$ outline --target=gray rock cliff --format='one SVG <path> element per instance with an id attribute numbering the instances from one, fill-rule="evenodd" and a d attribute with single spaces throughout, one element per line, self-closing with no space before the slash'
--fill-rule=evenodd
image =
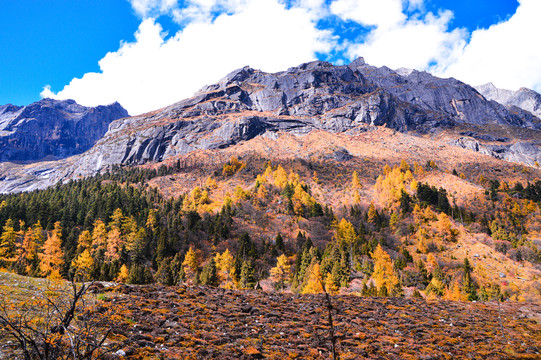
<path id="1" fill-rule="evenodd" d="M 493 100 L 503 105 L 510 107 L 516 107 L 529 112 L 538 118 L 541 118 L 541 94 L 538 93 L 530 89 L 524 88 L 514 91 L 496 88 L 492 83 L 487 83 L 487 84 L 474 87 L 485 97 L 490 100 Z"/>
<path id="2" fill-rule="evenodd" d="M 24 107 L 10 105 L 0 106 L 0 161 L 34 161 L 46 158 L 63 158 L 84 152 L 90 148 L 107 132 L 109 124 L 114 120 L 128 116 L 127 112 L 120 104 L 116 103 L 107 106 L 89 107 L 84 107 L 71 100 L 62 101 L 49 99 L 44 99 Z"/>
<path id="3" fill-rule="evenodd" d="M 363 124 L 385 126 L 401 131 L 430 132 L 465 124 L 480 126 L 490 124 L 538 130 L 539 121 L 535 116 L 514 112 L 494 101 L 487 100 L 474 88 L 455 79 L 440 79 L 425 72 L 400 70 L 395 71 L 385 67 L 379 68 L 368 65 L 360 58 L 346 66 L 334 66 L 327 62 L 315 61 L 272 74 L 246 67 L 234 71 L 215 84 L 204 87 L 192 97 L 181 101 L 151 115 L 119 120 L 112 123 L 106 136 L 79 160 L 80 167 L 96 170 L 112 164 L 140 164 L 150 161 L 160 161 L 170 156 L 185 154 L 196 149 L 210 149 L 221 148 L 261 135 L 283 131 L 301 134 L 317 129 L 333 132 L 343 132 Z"/>

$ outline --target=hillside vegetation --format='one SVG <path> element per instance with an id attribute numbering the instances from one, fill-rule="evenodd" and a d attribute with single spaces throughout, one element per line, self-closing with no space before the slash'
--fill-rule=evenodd
<path id="1" fill-rule="evenodd" d="M 483 358 L 535 358 L 539 352 L 539 312 L 541 265 L 541 182 L 538 169 L 509 163 L 444 145 L 445 138 L 420 138 L 384 129 L 373 129 L 354 135 L 313 133 L 300 137 L 283 134 L 276 140 L 260 137 L 226 149 L 198 151 L 157 164 L 134 167 L 115 167 L 100 175 L 63 184 L 45 190 L 0 196 L 0 262 L 5 271 L 2 287 L 16 290 L 21 284 L 64 279 L 83 281 L 95 280 L 116 283 L 88 304 L 112 311 L 108 337 L 101 350 L 141 359 L 156 356 L 192 358 L 283 358 L 285 352 L 299 358 L 329 358 L 332 339 L 341 358 L 376 357 L 417 357 L 436 353 L 440 358 L 456 358 L 471 353 Z M 2 303 L 13 310 L 23 297 L 10 290 Z M 326 304 L 323 292 L 331 296 L 331 305 Z M 152 284 L 140 288 L 133 284 Z"/>
<path id="2" fill-rule="evenodd" d="M 376 130 L 358 136 L 328 135 L 327 139 L 310 135 L 300 139 L 286 135 L 278 141 L 259 138 L 216 153 L 196 152 L 161 165 L 132 168 L 116 168 L 101 175 L 34 192 L 0 196 L 0 220 L 3 225 L 0 248 L 2 267 L 23 275 L 124 282 L 128 283 L 197 284 L 243 289 L 259 287 L 303 293 L 321 293 L 320 276 L 331 293 L 390 296 L 414 295 L 453 300 L 488 300 L 492 299 L 533 300 L 540 298 L 540 218 L 541 182 L 536 169 L 520 167 L 466 151 L 461 164 L 454 160 L 460 153 L 448 157 L 438 141 L 417 138 L 385 130 Z M 393 161 L 377 148 L 388 139 L 398 146 L 408 144 L 410 160 Z M 437 154 L 429 151 L 431 146 L 441 149 Z M 368 141 L 378 136 L 378 145 Z M 339 149 L 333 141 L 343 144 Z"/>

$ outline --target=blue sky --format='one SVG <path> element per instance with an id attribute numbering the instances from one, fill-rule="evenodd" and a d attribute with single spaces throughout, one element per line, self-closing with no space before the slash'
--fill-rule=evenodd
<path id="1" fill-rule="evenodd" d="M 190 95 L 203 85 L 216 82 L 229 72 L 241 66 L 248 65 L 267 71 L 279 71 L 317 58 L 338 64 L 346 63 L 362 55 L 368 63 L 379 66 L 418 68 L 441 76 L 453 76 L 474 85 L 491 81 L 500 87 L 513 89 L 523 86 L 541 90 L 541 52 L 531 41 L 532 35 L 541 33 L 537 20 L 541 14 L 541 1 L 533 0 L 346 0 L 91 0 L 7 0 L 2 2 L 0 16 L 0 104 L 26 105 L 43 97 L 73 98 L 80 103 L 91 106 L 119 101 L 132 115 L 171 104 Z"/>

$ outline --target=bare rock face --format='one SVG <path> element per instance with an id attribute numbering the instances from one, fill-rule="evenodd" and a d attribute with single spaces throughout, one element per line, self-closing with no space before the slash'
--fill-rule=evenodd
<path id="1" fill-rule="evenodd" d="M 489 124 L 538 129 L 540 121 L 530 113 L 513 111 L 494 101 L 488 101 L 474 88 L 455 79 L 441 79 L 424 72 L 402 69 L 395 71 L 385 67 L 377 68 L 367 64 L 360 58 L 346 66 L 334 66 L 327 62 L 315 61 L 272 74 L 246 67 L 234 71 L 215 84 L 204 87 L 191 98 L 179 102 L 150 115 L 114 121 L 108 133 L 96 146 L 79 160 L 80 168 L 95 171 L 112 164 L 140 164 L 149 161 L 160 161 L 170 156 L 185 154 L 193 150 L 223 148 L 260 135 L 270 135 L 279 131 L 301 134 L 317 129 L 333 132 L 344 132 L 361 125 L 386 126 L 400 131 L 431 132 L 461 124 L 482 126 Z M 521 159 L 521 155 L 505 157 Z M 514 151 L 508 146 L 507 152 Z"/>
<path id="2" fill-rule="evenodd" d="M 496 88 L 492 83 L 487 83 L 487 84 L 474 87 L 486 98 L 495 101 L 510 108 L 517 107 L 530 113 L 536 117 L 541 119 L 541 94 L 538 93 L 530 89 L 524 88 L 514 91 Z"/>
<path id="3" fill-rule="evenodd" d="M 82 106 L 71 100 L 60 101 L 49 99 L 44 99 L 24 107 L 10 105 L 0 106 L 0 161 L 34 161 L 46 158 L 53 159 L 63 158 L 84 152 L 90 148 L 107 132 L 109 124 L 114 120 L 128 116 L 127 112 L 119 103 L 91 108 Z"/>
<path id="4" fill-rule="evenodd" d="M 484 144 L 475 139 L 466 137 L 462 137 L 452 142 L 452 145 L 458 146 L 470 150 L 511 162 L 522 163 L 532 166 L 534 166 L 536 162 L 541 164 L 541 152 L 538 146 L 531 143 L 519 141 L 513 144 Z"/>

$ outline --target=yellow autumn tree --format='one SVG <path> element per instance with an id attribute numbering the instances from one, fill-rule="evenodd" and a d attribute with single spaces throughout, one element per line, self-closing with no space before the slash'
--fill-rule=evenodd
<path id="1" fill-rule="evenodd" d="M 269 161 L 269 163 L 267 165 L 265 170 L 262 176 L 262 178 L 261 182 L 270 182 L 273 178 L 273 171 L 272 166 Z"/>
<path id="2" fill-rule="evenodd" d="M 206 181 L 205 184 L 209 189 L 215 189 L 217 188 L 217 184 L 215 180 L 210 176 L 209 176 Z"/>
<path id="3" fill-rule="evenodd" d="M 331 273 L 329 272 L 326 277 L 325 280 L 325 287 L 326 291 L 330 294 L 336 294 L 339 290 L 339 286 L 337 286 L 335 282 Z"/>
<path id="4" fill-rule="evenodd" d="M 376 223 L 377 219 L 377 212 L 374 204 L 371 202 L 369 206 L 367 217 L 368 217 L 368 222 L 373 224 Z"/>
<path id="5" fill-rule="evenodd" d="M 352 177 L 352 187 L 355 189 L 360 189 L 362 188 L 362 184 L 360 182 L 357 171 L 354 171 Z"/>
<path id="6" fill-rule="evenodd" d="M 274 283 L 279 285 L 279 289 L 283 291 L 285 284 L 288 280 L 290 275 L 291 267 L 286 256 L 283 254 L 277 258 L 277 265 L 270 270 L 271 279 L 275 282 Z"/>
<path id="7" fill-rule="evenodd" d="M 262 200 L 267 198 L 268 194 L 268 192 L 266 189 L 265 185 L 261 184 L 259 185 L 257 192 L 257 197 Z"/>
<path id="8" fill-rule="evenodd" d="M 457 229 L 452 228 L 452 225 L 449 216 L 442 212 L 437 216 L 438 222 L 437 220 L 436 228 L 441 236 L 442 236 L 443 240 L 448 241 L 455 241 L 459 233 Z"/>
<path id="9" fill-rule="evenodd" d="M 358 191 L 355 191 L 353 197 L 353 204 L 357 205 L 360 204 L 361 200 L 360 196 Z"/>
<path id="10" fill-rule="evenodd" d="M 123 264 L 120 269 L 119 273 L 116 279 L 116 281 L 121 283 L 125 283 L 129 275 L 129 271 L 128 267 L 124 264 Z"/>
<path id="11" fill-rule="evenodd" d="M 42 250 L 44 251 L 39 254 L 40 262 L 39 267 L 42 275 L 55 279 L 60 279 L 60 270 L 63 264 L 63 252 L 61 248 L 61 230 L 60 222 L 55 222 L 53 232 L 49 235 L 48 235 Z"/>
<path id="12" fill-rule="evenodd" d="M 233 278 L 234 266 L 233 268 L 234 260 L 228 248 L 222 254 L 218 253 L 215 255 L 215 259 L 217 274 L 219 280 L 220 286 L 225 288 L 230 289 L 234 288 L 234 282 Z"/>
<path id="13" fill-rule="evenodd" d="M 121 209 L 117 208 L 111 217 L 111 222 L 110 220 L 109 225 L 110 229 L 116 229 L 120 231 L 120 230 L 122 227 L 123 219 L 124 217 L 122 212 Z"/>
<path id="14" fill-rule="evenodd" d="M 464 297 L 460 289 L 460 285 L 455 280 L 451 286 L 451 287 L 446 286 L 443 298 L 444 300 L 455 301 L 460 301 L 464 299 Z M 467 296 L 466 298 L 465 302 L 466 300 L 467 302 Z"/>
<path id="15" fill-rule="evenodd" d="M 72 261 L 71 265 L 75 272 L 75 277 L 79 280 L 86 281 L 90 278 L 90 274 L 93 264 L 93 259 L 90 253 L 90 249 L 85 249 L 77 258 Z"/>
<path id="16" fill-rule="evenodd" d="M 435 257 L 432 253 L 429 253 L 427 256 L 426 267 L 428 271 L 428 272 L 432 273 L 434 270 L 438 265 L 438 263 Z"/>
<path id="17" fill-rule="evenodd" d="M 103 249 L 106 249 L 107 245 L 107 231 L 105 223 L 99 219 L 94 222 L 92 234 L 92 245 L 91 256 Z"/>
<path id="18" fill-rule="evenodd" d="M 284 168 L 280 165 L 278 165 L 277 169 L 273 172 L 274 182 L 275 186 L 279 188 L 279 189 L 283 189 L 286 185 L 288 181 L 288 178 L 287 173 Z"/>
<path id="19" fill-rule="evenodd" d="M 401 160 L 400 169 L 401 171 L 405 172 L 410 170 L 410 167 L 404 159 Z"/>
<path id="20" fill-rule="evenodd" d="M 8 267 L 15 259 L 16 245 L 17 233 L 14 229 L 14 224 L 12 219 L 8 219 L 4 225 L 2 234 L 0 237 L 0 267 Z"/>
<path id="21" fill-rule="evenodd" d="M 109 232 L 107 236 L 107 246 L 105 254 L 106 259 L 109 261 L 120 260 L 120 251 L 123 245 L 123 241 L 120 230 L 114 226 Z"/>
<path id="22" fill-rule="evenodd" d="M 90 232 L 91 231 L 85 230 L 83 231 L 82 231 L 78 238 L 78 244 L 77 249 L 78 253 L 82 253 L 83 251 L 88 249 L 91 250 L 92 246 L 92 236 Z"/>
<path id="23" fill-rule="evenodd" d="M 39 259 L 38 256 L 38 246 L 36 242 L 35 243 L 34 231 L 32 228 L 28 228 L 24 233 L 22 243 L 18 245 L 17 252 L 17 263 L 19 268 L 24 271 L 25 275 L 33 276 L 37 275 L 37 268 Z"/>
<path id="24" fill-rule="evenodd" d="M 198 256 L 191 246 L 185 256 L 185 258 L 182 264 L 185 276 L 185 281 L 189 284 L 194 284 L 199 266 Z"/>
<path id="25" fill-rule="evenodd" d="M 426 231 L 424 228 L 420 228 L 417 233 L 418 243 L 417 248 L 419 252 L 425 254 L 429 252 L 429 251 L 427 243 Z"/>
<path id="26" fill-rule="evenodd" d="M 301 292 L 303 294 L 315 294 L 323 292 L 321 276 L 320 269 L 320 265 L 317 261 L 313 261 L 310 265 L 307 270 L 307 278 L 306 283 L 303 288 Z"/>
<path id="27" fill-rule="evenodd" d="M 413 179 L 410 184 L 410 189 L 413 191 L 417 191 L 418 187 L 418 182 L 414 179 Z"/>
<path id="28" fill-rule="evenodd" d="M 335 236 L 338 241 L 343 241 L 350 245 L 354 243 L 356 239 L 357 236 L 355 230 L 353 226 L 349 221 L 344 218 L 342 218 L 340 222 L 337 226 L 336 228 L 336 232 Z"/>
<path id="29" fill-rule="evenodd" d="M 374 271 L 372 276 L 379 291 L 383 287 L 387 287 L 387 293 L 391 294 L 392 290 L 399 282 L 398 278 L 395 273 L 392 261 L 388 253 L 383 250 L 380 244 L 378 244 L 375 250 L 371 254 L 372 258 L 374 261 Z"/>
<path id="30" fill-rule="evenodd" d="M 156 212 L 154 209 L 150 209 L 147 217 L 146 226 L 151 232 L 155 232 L 157 227 L 157 221 Z"/>

